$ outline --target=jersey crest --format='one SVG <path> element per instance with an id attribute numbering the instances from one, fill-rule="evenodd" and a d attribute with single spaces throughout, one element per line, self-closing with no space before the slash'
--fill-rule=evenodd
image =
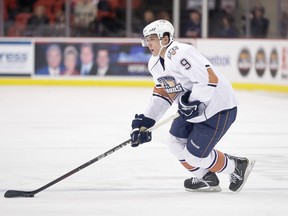
<path id="1" fill-rule="evenodd" d="M 158 78 L 158 81 L 161 85 L 172 100 L 173 100 L 177 97 L 179 93 L 184 91 L 182 86 L 180 85 L 182 84 L 176 83 L 176 82 L 175 78 L 171 76 L 164 76 L 166 77 L 162 77 Z"/>

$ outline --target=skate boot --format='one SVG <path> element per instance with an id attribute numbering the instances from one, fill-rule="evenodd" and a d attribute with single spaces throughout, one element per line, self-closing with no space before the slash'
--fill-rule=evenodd
<path id="1" fill-rule="evenodd" d="M 238 192 L 241 190 L 245 183 L 254 166 L 255 162 L 255 160 L 248 160 L 247 158 L 243 158 L 231 156 L 230 155 L 228 156 L 231 160 L 232 158 L 235 162 L 235 168 L 234 172 L 230 175 L 230 182 L 229 189 L 234 192 Z"/>
<path id="2" fill-rule="evenodd" d="M 201 179 L 194 177 L 185 180 L 184 183 L 185 190 L 195 192 L 220 192 L 221 190 L 220 185 L 219 187 L 219 182 L 218 178 L 216 174 L 212 172 L 207 172 Z"/>

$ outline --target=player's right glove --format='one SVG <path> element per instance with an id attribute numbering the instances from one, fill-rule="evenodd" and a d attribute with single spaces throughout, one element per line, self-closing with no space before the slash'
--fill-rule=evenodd
<path id="1" fill-rule="evenodd" d="M 135 117 L 135 118 L 132 122 L 132 130 L 130 134 L 131 138 L 131 145 L 132 147 L 136 147 L 140 144 L 147 142 L 150 142 L 152 138 L 152 136 L 151 132 L 145 130 L 155 125 L 155 120 L 152 119 L 144 116 L 144 114 L 139 114 L 141 115 L 136 114 Z"/>
<path id="2" fill-rule="evenodd" d="M 199 115 L 199 105 L 202 103 L 198 100 L 194 100 L 196 101 L 189 102 L 189 97 L 191 93 L 191 91 L 187 90 L 180 98 L 178 104 L 178 112 L 182 118 L 183 118 L 186 120 L 193 118 Z"/>

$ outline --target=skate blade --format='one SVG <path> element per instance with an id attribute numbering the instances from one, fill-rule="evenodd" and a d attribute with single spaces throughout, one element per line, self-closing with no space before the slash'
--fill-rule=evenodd
<path id="1" fill-rule="evenodd" d="M 213 186 L 209 187 L 202 188 L 198 189 L 195 189 L 185 188 L 186 191 L 191 192 L 221 192 L 222 190 L 220 186 Z"/>
<path id="2" fill-rule="evenodd" d="M 249 160 L 248 158 L 248 165 L 244 176 L 244 180 L 242 184 L 239 189 L 234 192 L 237 193 L 242 189 L 250 174 L 254 166 L 256 161 L 254 160 Z"/>

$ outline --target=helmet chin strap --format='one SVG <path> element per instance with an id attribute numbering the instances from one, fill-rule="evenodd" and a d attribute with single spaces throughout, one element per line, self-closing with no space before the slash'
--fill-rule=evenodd
<path id="1" fill-rule="evenodd" d="M 165 48 L 169 46 L 169 45 L 174 41 L 170 39 L 170 42 L 166 45 L 162 45 L 162 39 L 164 38 L 160 39 L 160 47 L 162 48 L 160 48 L 158 53 L 157 56 L 160 57 L 160 53 L 162 52 L 163 48 Z"/>

